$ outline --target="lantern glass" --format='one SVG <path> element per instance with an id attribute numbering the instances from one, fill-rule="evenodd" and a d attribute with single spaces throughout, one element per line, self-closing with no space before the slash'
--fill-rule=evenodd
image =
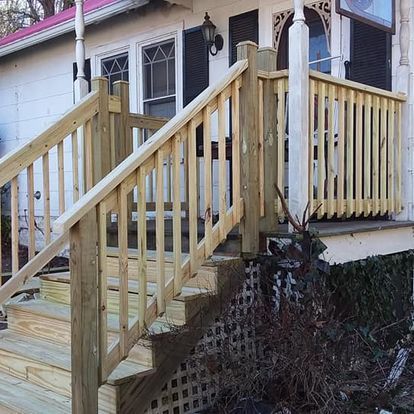
<path id="1" fill-rule="evenodd" d="M 209 46 L 214 44 L 216 26 L 211 22 L 210 17 L 206 11 L 205 19 L 202 25 L 202 30 L 205 42 Z"/>

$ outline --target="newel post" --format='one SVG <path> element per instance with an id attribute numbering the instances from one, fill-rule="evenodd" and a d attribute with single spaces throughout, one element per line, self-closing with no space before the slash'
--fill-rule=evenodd
<path id="1" fill-rule="evenodd" d="M 264 166 L 264 203 L 265 213 L 260 222 L 260 231 L 264 232 L 277 230 L 278 220 L 276 210 L 277 192 L 275 186 L 277 174 L 277 163 L 275 162 L 277 154 L 277 131 L 276 133 L 277 123 L 276 102 L 274 90 L 274 81 L 267 79 L 263 81 L 263 130 L 264 136 L 263 140 Z M 268 72 L 276 71 L 277 61 L 277 51 L 273 48 L 267 47 L 258 49 L 258 69 Z"/>
<path id="2" fill-rule="evenodd" d="M 410 92 L 410 66 L 409 57 L 410 35 L 410 0 L 400 0 L 399 5 L 400 18 L 399 37 L 400 55 L 399 66 L 397 67 L 396 82 L 396 92 L 400 92 L 407 95 L 407 101 L 402 103 L 401 112 L 402 163 L 402 174 L 401 181 L 402 185 L 401 198 L 402 206 L 403 210 L 396 217 L 397 220 L 414 220 L 414 195 L 413 188 L 414 152 L 414 132 L 412 126 L 412 116 L 413 100 L 414 96 Z"/>
<path id="3" fill-rule="evenodd" d="M 97 224 L 95 208 L 91 210 L 75 225 L 70 229 L 70 260 L 71 282 L 71 355 L 72 389 L 72 414 L 98 414 L 98 408 L 98 333 L 97 254 L 96 246 L 97 236 Z"/>
<path id="4" fill-rule="evenodd" d="M 125 81 L 115 81 L 113 87 L 114 95 L 120 98 L 121 113 L 115 117 L 115 132 L 116 130 L 115 145 L 115 165 L 117 165 L 124 160 L 127 156 L 131 154 L 133 150 L 131 131 L 128 125 L 129 123 L 129 115 L 130 111 L 129 106 L 129 83 Z"/>
<path id="5" fill-rule="evenodd" d="M 94 156 L 93 159 L 94 163 L 93 168 L 93 180 L 95 184 L 108 174 L 111 170 L 111 147 L 109 123 L 109 104 L 108 81 L 105 77 L 99 77 L 92 80 L 92 91 L 99 91 L 99 113 L 94 118 L 94 132 L 92 136 Z"/>
<path id="6" fill-rule="evenodd" d="M 242 85 L 240 91 L 240 144 L 241 152 L 240 156 L 241 168 L 241 194 L 244 200 L 244 217 L 240 225 L 240 229 L 242 236 L 242 253 L 251 254 L 259 253 L 259 217 L 260 213 L 259 192 L 260 188 L 259 183 L 259 163 L 258 110 L 257 45 L 252 42 L 248 41 L 237 44 L 237 60 L 248 59 L 248 67 L 242 76 Z"/>
<path id="7" fill-rule="evenodd" d="M 294 8 L 295 12 L 292 25 L 289 29 L 289 75 L 288 84 L 289 96 L 288 111 L 289 109 L 288 124 L 289 132 L 288 136 L 289 148 L 289 157 L 288 164 L 289 172 L 288 176 L 289 184 L 288 196 L 289 202 L 289 209 L 293 217 L 297 216 L 301 218 L 308 202 L 308 164 L 309 114 L 309 69 L 308 65 L 309 49 L 309 29 L 305 23 L 304 8 L 304 0 L 294 0 Z"/>

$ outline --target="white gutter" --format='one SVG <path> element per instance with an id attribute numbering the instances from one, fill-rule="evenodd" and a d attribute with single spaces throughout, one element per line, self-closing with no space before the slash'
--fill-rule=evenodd
<path id="1" fill-rule="evenodd" d="M 69 20 L 61 23 L 55 26 L 51 27 L 22 39 L 19 39 L 12 43 L 0 47 L 0 57 L 4 56 L 29 47 L 36 45 L 64 34 L 74 31 L 74 17 Z M 149 0 L 122 0 L 110 4 L 89 12 L 85 16 L 85 25 L 95 24 L 114 16 L 145 5 L 149 3 Z"/>

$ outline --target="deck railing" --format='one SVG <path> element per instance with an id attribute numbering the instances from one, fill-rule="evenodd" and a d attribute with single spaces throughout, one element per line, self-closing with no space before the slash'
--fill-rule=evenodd
<path id="1" fill-rule="evenodd" d="M 98 366 L 100 374 L 94 385 L 88 384 L 88 403 L 93 405 L 90 393 L 106 380 L 111 371 L 125 358 L 136 341 L 158 316 L 165 312 L 166 304 L 179 294 L 184 283 L 197 272 L 200 267 L 243 216 L 243 205 L 240 193 L 240 161 L 239 92 L 243 74 L 248 66 L 247 60 L 242 60 L 233 65 L 219 82 L 208 88 L 183 110 L 137 149 L 109 174 L 98 183 L 54 223 L 54 230 L 61 234 L 70 234 L 72 331 L 73 385 L 73 394 L 79 396 L 72 402 L 81 404 L 86 384 L 80 378 L 92 369 L 90 356 L 79 352 L 80 341 L 90 340 L 99 350 Z M 115 217 L 118 228 L 119 270 L 119 335 L 114 341 L 108 337 L 107 268 L 107 223 Z M 147 194 L 149 178 L 153 173 L 155 180 L 155 201 L 156 271 L 157 293 L 152 298 L 147 297 L 147 258 L 148 254 L 147 237 Z M 204 146 L 204 177 L 203 188 L 205 208 L 205 229 L 203 237 L 199 238 L 197 227 L 197 194 L 201 192 L 196 175 L 196 129 L 199 125 L 203 128 Z M 164 210 L 166 198 L 168 159 L 171 158 L 172 221 L 174 269 L 172 274 L 165 271 L 165 221 Z M 218 146 L 219 210 L 217 221 L 213 223 L 212 205 L 213 191 L 211 145 L 213 119 L 217 119 Z M 132 214 L 136 215 L 138 259 L 138 273 L 128 269 L 128 248 L 131 244 L 128 234 L 128 224 L 133 223 Z M 188 254 L 184 253 L 182 242 L 182 225 L 183 217 L 181 207 L 185 192 L 189 198 L 189 243 Z M 234 159 L 231 176 L 226 172 L 226 131 L 232 131 L 232 148 Z M 130 303 L 128 296 L 128 283 L 133 280 L 139 280 L 138 307 Z M 135 211 L 129 211 L 128 201 L 134 197 L 137 201 Z M 231 178 L 232 203 L 227 196 L 227 190 Z M 188 167 L 188 180 L 184 177 L 182 164 Z M 95 321 L 98 316 L 99 323 L 94 332 Z M 92 330 L 85 339 L 85 329 Z M 98 292 L 95 284 L 98 269 Z M 228 116 L 230 106 L 232 117 Z M 96 345 L 95 333 L 99 339 Z M 97 269 L 95 264 L 97 251 Z"/>
<path id="2" fill-rule="evenodd" d="M 0 160 L 0 187 L 10 186 L 10 212 L 5 212 L 10 218 L 10 233 L 11 243 L 9 251 L 3 251 L 0 245 L 0 274 L 6 270 L 10 278 L 2 287 L 2 277 L 0 277 L 0 306 L 20 287 L 38 272 L 63 250 L 68 242 L 68 234 L 53 236 L 52 231 L 53 222 L 75 203 L 103 177 L 132 152 L 134 129 L 138 138 L 137 146 L 143 143 L 139 138 L 149 131 L 154 132 L 167 122 L 167 119 L 131 113 L 129 111 L 128 83 L 116 82 L 114 86 L 114 95 L 108 95 L 108 81 L 104 78 L 95 78 L 92 83 L 93 91 L 42 133 L 10 152 Z M 27 236 L 28 255 L 27 260 L 20 257 L 22 236 L 20 229 L 27 227 Z M 3 256 L 11 256 L 11 269 L 6 269 L 1 266 Z M 35 189 L 40 197 L 38 202 L 35 198 Z"/>
<path id="3" fill-rule="evenodd" d="M 309 122 L 309 198 L 312 210 L 320 206 L 317 214 L 319 219 L 325 215 L 329 218 L 334 216 L 341 217 L 382 215 L 401 212 L 401 105 L 406 100 L 404 96 L 353 82 L 340 79 L 314 71 L 310 71 L 309 105 L 310 109 Z"/>

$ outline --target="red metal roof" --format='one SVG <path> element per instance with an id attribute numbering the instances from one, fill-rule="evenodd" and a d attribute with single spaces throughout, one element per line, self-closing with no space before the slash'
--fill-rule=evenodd
<path id="1" fill-rule="evenodd" d="M 13 43 L 25 38 L 47 30 L 60 24 L 75 18 L 75 6 L 68 9 L 26 28 L 21 29 L 16 32 L 6 36 L 0 39 L 0 47 Z M 85 0 L 84 5 L 84 13 L 85 15 L 92 11 L 96 10 L 107 5 L 117 2 L 118 0 Z"/>

